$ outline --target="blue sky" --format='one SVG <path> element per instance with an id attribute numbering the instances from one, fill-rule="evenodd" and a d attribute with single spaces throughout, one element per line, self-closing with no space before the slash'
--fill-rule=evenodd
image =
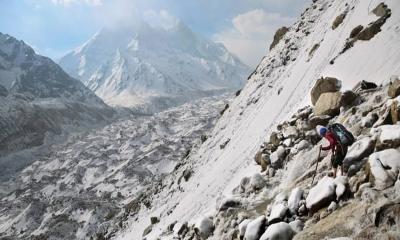
<path id="1" fill-rule="evenodd" d="M 180 19 L 184 22 L 195 32 L 215 41 L 222 42 L 229 50 L 237 55 L 247 64 L 253 66 L 257 64 L 262 56 L 267 52 L 267 48 L 276 29 L 283 25 L 289 25 L 295 21 L 310 1 L 306 0 L 0 0 L 0 32 L 9 34 L 28 43 L 40 54 L 51 57 L 56 60 L 69 51 L 77 47 L 86 41 L 101 28 L 105 26 L 116 27 L 123 24 L 127 24 L 145 16 L 151 16 L 159 22 L 164 22 L 175 18 Z"/>

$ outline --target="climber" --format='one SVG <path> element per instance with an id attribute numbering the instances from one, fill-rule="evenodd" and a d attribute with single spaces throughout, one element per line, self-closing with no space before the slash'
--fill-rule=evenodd
<path id="1" fill-rule="evenodd" d="M 332 150 L 331 161 L 333 173 L 333 176 L 335 179 L 336 175 L 338 166 L 340 166 L 340 172 L 342 176 L 343 174 L 343 166 L 342 168 L 343 161 L 347 153 L 348 148 L 347 145 L 341 144 L 341 143 L 334 134 L 325 127 L 320 126 L 318 131 L 320 135 L 329 141 L 329 145 L 325 147 L 324 148 L 321 144 L 320 149 L 324 151 Z"/>

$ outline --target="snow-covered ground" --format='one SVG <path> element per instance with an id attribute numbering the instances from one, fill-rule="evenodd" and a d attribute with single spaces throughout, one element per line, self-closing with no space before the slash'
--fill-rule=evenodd
<path id="1" fill-rule="evenodd" d="M 349 89 L 362 80 L 372 81 L 379 84 L 388 80 L 390 75 L 400 75 L 400 51 L 395 50 L 400 48 L 400 2 L 396 0 L 383 0 L 393 12 L 381 29 L 381 31 L 368 41 L 357 41 L 352 48 L 340 54 L 352 30 L 360 24 L 365 27 L 371 22 L 377 20 L 378 16 L 371 12 L 382 1 L 346 0 L 323 0 L 314 2 L 302 15 L 301 19 L 294 24 L 280 42 L 262 61 L 239 96 L 232 103 L 229 109 L 217 124 L 209 139 L 189 161 L 194 173 L 189 181 L 180 185 L 181 191 L 166 190 L 153 198 L 153 206 L 150 210 L 145 209 L 130 221 L 130 225 L 115 238 L 118 239 L 140 239 L 144 230 L 150 223 L 149 216 L 161 216 L 161 221 L 146 238 L 154 239 L 172 222 L 196 221 L 195 219 L 216 209 L 217 201 L 224 195 L 230 195 L 233 188 L 238 185 L 242 177 L 252 175 L 256 169 L 252 159 L 258 148 L 267 138 L 272 128 L 278 123 L 288 118 L 296 109 L 309 103 L 309 93 L 316 80 L 322 76 L 336 77 L 343 81 L 344 89 Z M 333 31 L 332 24 L 336 17 L 346 11 L 347 14 L 342 24 Z M 318 43 L 320 47 L 311 55 L 310 50 Z M 224 148 L 219 147 L 227 142 Z"/>
<path id="2" fill-rule="evenodd" d="M 215 124 L 231 95 L 205 98 L 150 116 L 134 117 L 116 122 L 101 129 L 72 136 L 66 143 L 54 144 L 50 147 L 49 153 L 25 169 L 16 178 L 14 183 L 18 186 L 16 191 L 1 200 L 0 219 L 0 237 L 10 236 L 18 238 L 41 234 L 59 239 L 87 239 L 98 231 L 100 226 L 113 225 L 114 216 L 123 214 L 125 205 L 138 196 L 150 185 L 158 182 L 175 169 L 191 151 L 195 151 Z"/>

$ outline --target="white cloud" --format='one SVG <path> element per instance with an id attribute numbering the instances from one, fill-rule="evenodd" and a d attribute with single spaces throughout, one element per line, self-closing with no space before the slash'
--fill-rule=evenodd
<path id="1" fill-rule="evenodd" d="M 73 4 L 82 3 L 94 6 L 101 6 L 103 2 L 101 1 L 103 0 L 51 0 L 52 2 L 53 3 L 57 5 L 68 6 L 72 5 Z"/>
<path id="2" fill-rule="evenodd" d="M 165 10 L 161 10 L 158 12 L 154 10 L 149 10 L 143 13 L 143 19 L 153 27 L 157 28 L 160 27 L 167 30 L 172 28 L 172 27 L 176 26 L 179 21 L 179 19 L 172 15 L 168 12 Z"/>
<path id="3" fill-rule="evenodd" d="M 283 16 L 277 13 L 269 13 L 261 9 L 257 9 L 239 15 L 232 19 L 232 27 L 214 35 L 215 40 L 222 43 L 232 52 L 238 56 L 247 64 L 254 67 L 258 64 L 261 59 L 267 52 L 268 47 L 272 40 L 274 34 L 277 29 L 282 26 L 288 26 L 295 22 L 293 18 Z"/>

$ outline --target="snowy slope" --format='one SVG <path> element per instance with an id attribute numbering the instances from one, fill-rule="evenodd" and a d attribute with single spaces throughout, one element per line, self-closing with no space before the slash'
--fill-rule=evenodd
<path id="1" fill-rule="evenodd" d="M 150 116 L 134 117 L 117 121 L 103 128 L 71 136 L 66 143 L 52 144 L 48 154 L 26 168 L 16 178 L 17 190 L 0 200 L 0 238 L 29 239 L 34 236 L 43 239 L 89 239 L 105 232 L 108 228 L 117 226 L 120 219 L 124 217 L 125 207 L 131 199 L 139 196 L 158 183 L 169 173 L 175 169 L 191 150 L 195 151 L 213 126 L 220 115 L 219 112 L 228 101 L 226 96 L 205 98 Z"/>
<path id="2" fill-rule="evenodd" d="M 180 191 L 172 190 L 179 187 L 173 185 L 152 198 L 152 208 L 143 209 L 115 239 L 141 239 L 143 231 L 150 223 L 149 216 L 160 216 L 161 222 L 154 226 L 147 239 L 154 239 L 173 222 L 195 221 L 198 217 L 210 211 L 214 211 L 218 200 L 224 195 L 229 195 L 243 176 L 251 176 L 255 169 L 253 158 L 260 145 L 267 140 L 268 134 L 275 125 L 288 117 L 298 108 L 309 103 L 309 92 L 316 80 L 322 76 L 332 76 L 342 80 L 345 89 L 353 87 L 358 81 L 365 80 L 380 83 L 387 81 L 392 74 L 400 74 L 400 16 L 400 2 L 396 0 L 383 0 L 393 12 L 381 29 L 381 31 L 368 41 L 357 41 L 352 48 L 341 54 L 347 39 L 354 28 L 359 25 L 365 26 L 379 18 L 371 12 L 381 1 L 347 0 L 319 0 L 314 3 L 302 14 L 301 19 L 294 24 L 280 42 L 262 61 L 239 96 L 233 102 L 222 118 L 217 124 L 210 139 L 203 144 L 199 151 L 188 160 L 187 164 L 195 173 L 188 182 L 179 185 Z M 342 23 L 333 31 L 332 24 L 336 17 L 346 11 L 347 15 Z M 319 47 L 311 57 L 310 51 L 318 42 Z M 219 145 L 226 145 L 223 149 Z"/>
<path id="3" fill-rule="evenodd" d="M 85 128 L 105 122 L 112 117 L 114 111 L 79 81 L 68 76 L 58 65 L 48 58 L 35 54 L 34 50 L 23 42 L 5 34 L 0 33 L 0 152 L 0 173 L 2 179 L 6 179 L 16 171 L 21 169 L 35 159 L 26 152 L 18 155 L 12 155 L 16 152 L 45 144 L 46 139 L 52 135 L 58 135 L 81 128 Z"/>
<path id="4" fill-rule="evenodd" d="M 242 87 L 245 79 L 250 72 L 247 66 L 241 63 L 239 59 L 228 52 L 223 46 L 204 39 L 193 33 L 183 22 L 179 22 L 174 26 L 167 30 L 160 28 L 154 28 L 143 22 L 135 27 L 128 27 L 116 30 L 103 29 L 85 44 L 61 59 L 59 64 L 72 76 L 78 78 L 106 102 L 113 105 L 132 107 L 138 108 L 142 107 L 156 110 L 161 109 L 196 98 L 209 95 L 228 90 L 236 90 Z"/>

